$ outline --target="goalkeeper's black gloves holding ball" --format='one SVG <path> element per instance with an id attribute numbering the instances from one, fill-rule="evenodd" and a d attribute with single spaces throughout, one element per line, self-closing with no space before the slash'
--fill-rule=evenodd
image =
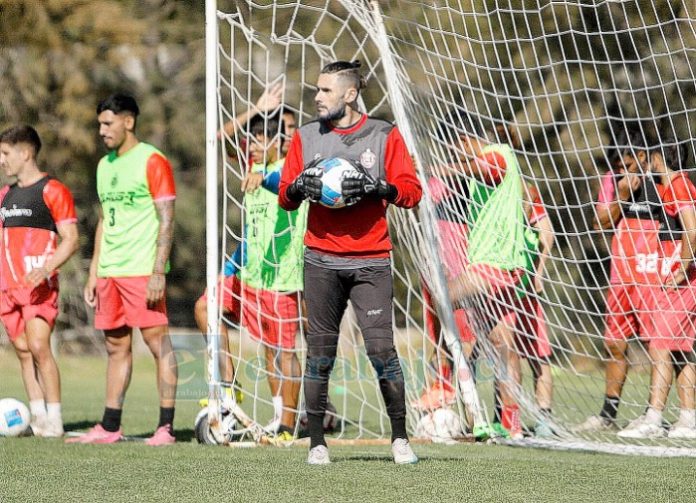
<path id="1" fill-rule="evenodd" d="M 322 159 L 315 159 L 305 168 L 291 185 L 287 188 L 287 197 L 292 200 L 298 202 L 308 198 L 312 202 L 320 202 L 322 195 L 322 177 L 324 173 L 323 169 L 317 166 Z"/>
<path id="2" fill-rule="evenodd" d="M 385 200 L 390 203 L 394 202 L 398 196 L 398 192 L 396 187 L 382 179 L 374 179 L 368 174 L 362 170 L 352 173 L 346 174 L 342 181 L 341 187 L 342 191 L 342 195 L 346 201 L 346 205 L 350 205 L 354 204 L 364 197 L 374 197 Z"/>

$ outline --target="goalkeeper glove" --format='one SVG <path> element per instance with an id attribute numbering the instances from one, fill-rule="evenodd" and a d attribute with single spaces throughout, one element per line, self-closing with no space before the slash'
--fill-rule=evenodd
<path id="1" fill-rule="evenodd" d="M 382 179 L 375 180 L 369 175 L 362 171 L 357 171 L 359 172 L 346 174 L 342 181 L 341 187 L 343 196 L 347 205 L 354 204 L 364 197 L 370 196 L 385 200 L 392 203 L 397 199 L 398 192 L 396 187 Z"/>
<path id="2" fill-rule="evenodd" d="M 307 199 L 313 202 L 317 202 L 321 200 L 323 184 L 321 179 L 324 172 L 322 168 L 316 167 L 322 159 L 314 159 L 300 174 L 297 178 L 290 186 L 287 191 L 288 198 L 297 202 Z"/>

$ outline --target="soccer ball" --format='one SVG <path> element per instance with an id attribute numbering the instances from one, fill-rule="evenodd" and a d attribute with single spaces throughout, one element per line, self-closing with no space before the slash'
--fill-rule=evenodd
<path id="1" fill-rule="evenodd" d="M 20 401 L 13 398 L 0 399 L 0 436 L 5 436 L 10 437 L 19 436 L 28 432 L 30 420 L 30 413 L 27 407 Z"/>
<path id="2" fill-rule="evenodd" d="M 318 163 L 317 167 L 323 169 L 322 182 L 322 194 L 320 204 L 329 208 L 337 209 L 345 207 L 346 203 L 342 195 L 341 184 L 347 173 L 358 173 L 357 168 L 350 162 L 344 159 L 335 157 L 325 159 Z"/>
<path id="3" fill-rule="evenodd" d="M 430 438 L 435 443 L 454 443 L 456 438 L 463 436 L 459 417 L 450 407 L 437 409 L 422 416 L 417 425 L 416 430 L 416 437 Z"/>

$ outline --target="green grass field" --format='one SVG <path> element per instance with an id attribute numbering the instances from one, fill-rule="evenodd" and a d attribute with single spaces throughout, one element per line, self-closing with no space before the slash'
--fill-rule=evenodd
<path id="1" fill-rule="evenodd" d="M 242 501 L 497 501 L 506 502 L 569 501 L 691 501 L 695 488 L 693 459 L 641 458 L 466 444 L 454 446 L 423 445 L 415 446 L 421 461 L 417 466 L 394 466 L 387 447 L 332 447 L 333 464 L 327 467 L 305 466 L 306 447 L 237 449 L 199 446 L 192 438 L 192 423 L 199 406 L 192 400 L 179 400 L 176 421 L 177 446 L 153 449 L 135 441 L 106 446 L 63 445 L 62 440 L 27 438 L 0 439 L 0 502 L 23 501 Z M 98 357 L 60 357 L 64 395 L 64 418 L 67 430 L 83 429 L 100 419 L 103 403 L 105 359 Z M 124 428 L 127 435 L 147 435 L 156 425 L 157 411 L 153 366 L 148 357 L 137 358 L 124 412 Z M 26 401 L 14 354 L 0 350 L 0 397 L 14 396 Z"/>

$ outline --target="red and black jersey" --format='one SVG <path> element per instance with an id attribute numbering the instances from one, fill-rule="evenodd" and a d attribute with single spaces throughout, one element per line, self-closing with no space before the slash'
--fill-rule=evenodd
<path id="1" fill-rule="evenodd" d="M 57 245 L 57 226 L 68 223 L 75 223 L 77 219 L 72 194 L 66 186 L 49 176 L 44 177 L 28 187 L 21 187 L 17 184 L 7 185 L 0 190 L 0 226 L 2 233 L 0 244 L 0 290 L 29 286 L 25 282 L 25 276 L 34 268 L 42 267 L 55 250 Z"/>
<path id="2" fill-rule="evenodd" d="M 287 189 L 314 158 L 339 157 L 360 162 L 371 176 L 384 179 L 397 188 L 398 195 L 393 204 L 400 207 L 411 208 L 418 204 L 422 195 L 422 189 L 403 139 L 397 128 L 390 123 L 363 115 L 357 123 L 347 128 L 335 128 L 323 121 L 310 122 L 298 129 L 292 139 L 281 177 L 278 203 L 286 210 L 294 210 L 301 204 L 287 198 Z M 349 257 L 388 257 L 391 247 L 386 218 L 386 201 L 366 197 L 355 205 L 339 209 L 332 209 L 316 204 L 311 204 L 308 214 L 307 231 L 305 235 L 305 244 L 308 248 L 323 253 Z"/>

